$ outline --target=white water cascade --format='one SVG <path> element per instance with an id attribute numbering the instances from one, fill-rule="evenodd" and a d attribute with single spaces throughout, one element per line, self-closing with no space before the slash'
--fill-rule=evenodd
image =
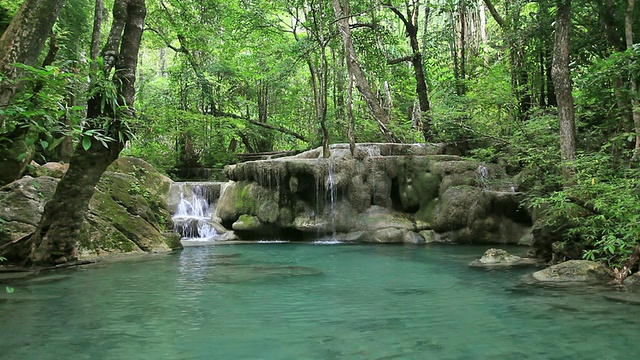
<path id="1" fill-rule="evenodd" d="M 335 182 L 334 162 L 329 159 L 328 166 L 328 171 L 325 183 L 325 187 L 327 194 L 329 217 L 331 229 L 331 237 L 319 240 L 314 243 L 318 244 L 335 244 L 340 243 L 337 238 L 336 222 L 337 222 L 336 215 L 337 188 Z"/>
<path id="2" fill-rule="evenodd" d="M 183 246 L 187 242 L 206 242 L 215 241 L 218 234 L 215 228 L 212 224 L 212 207 L 210 203 L 211 195 L 208 188 L 196 184 L 178 183 L 180 200 L 172 217 L 174 224 L 174 231 L 181 234 Z"/>

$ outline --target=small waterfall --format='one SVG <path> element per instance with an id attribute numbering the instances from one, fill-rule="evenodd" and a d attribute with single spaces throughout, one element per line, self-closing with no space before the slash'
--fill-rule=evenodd
<path id="1" fill-rule="evenodd" d="M 185 184 L 180 184 L 180 200 L 177 205 L 175 214 L 171 217 L 174 223 L 174 231 L 181 234 L 183 239 L 195 239 L 210 240 L 218 234 L 211 223 L 212 213 L 210 205 L 210 195 L 207 188 L 196 185 L 185 186 Z"/>
<path id="2" fill-rule="evenodd" d="M 487 167 L 483 165 L 480 165 L 477 169 L 479 184 L 481 185 L 483 189 L 488 190 L 489 188 L 489 172 Z"/>
<path id="3" fill-rule="evenodd" d="M 329 213 L 328 215 L 331 223 L 332 237 L 331 236 L 332 241 L 336 241 L 336 232 L 337 234 L 336 225 L 336 210 L 337 190 L 335 182 L 335 176 L 334 165 L 333 161 L 329 160 L 328 165 L 328 173 L 325 188 L 328 194 L 329 208 Z"/>
<path id="4" fill-rule="evenodd" d="M 366 149 L 369 157 L 372 157 L 381 156 L 381 152 L 380 147 L 376 146 L 367 146 Z"/>

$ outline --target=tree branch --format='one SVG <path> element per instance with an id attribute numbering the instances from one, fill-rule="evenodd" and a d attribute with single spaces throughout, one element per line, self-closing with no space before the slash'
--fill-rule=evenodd
<path id="1" fill-rule="evenodd" d="M 254 125 L 286 134 L 290 135 L 302 141 L 307 142 L 308 140 L 302 135 L 291 130 L 282 127 L 276 126 L 250 119 L 232 113 L 222 112 L 224 111 L 215 110 L 213 116 L 220 117 L 227 117 L 244 120 Z"/>
<path id="2" fill-rule="evenodd" d="M 362 28 L 369 28 L 373 30 L 374 30 L 378 27 L 377 23 L 356 23 L 356 24 L 349 25 L 351 29 Z"/>
<path id="3" fill-rule="evenodd" d="M 385 1 L 387 2 L 381 1 L 381 3 L 383 6 L 388 8 L 398 16 L 405 26 L 407 29 L 410 25 L 409 21 L 404 15 L 401 11 L 399 11 L 396 7 L 392 5 L 390 0 Z"/>
<path id="4" fill-rule="evenodd" d="M 503 28 L 505 24 L 504 20 L 497 11 L 493 4 L 492 4 L 491 0 L 484 0 L 485 5 L 486 5 L 495 21 L 496 21 L 501 28 Z"/>
<path id="5" fill-rule="evenodd" d="M 407 62 L 411 61 L 414 57 L 416 55 L 412 54 L 407 56 L 395 59 L 388 59 L 387 61 L 387 65 L 393 65 L 405 62 Z"/>

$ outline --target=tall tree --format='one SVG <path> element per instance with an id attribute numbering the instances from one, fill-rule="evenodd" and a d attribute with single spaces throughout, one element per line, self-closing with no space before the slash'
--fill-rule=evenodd
<path id="1" fill-rule="evenodd" d="M 566 182 L 573 174 L 571 162 L 575 159 L 576 145 L 575 112 L 572 91 L 572 83 L 569 65 L 570 61 L 571 8 L 571 0 L 556 0 L 556 7 L 555 36 L 552 72 L 552 76 L 557 98 L 558 108 L 558 115 L 560 131 L 560 146 L 561 150 L 563 175 Z"/>
<path id="2" fill-rule="evenodd" d="M 340 34 L 342 35 L 345 50 L 348 74 L 354 77 L 356 87 L 364 98 L 380 130 L 389 142 L 400 142 L 389 128 L 390 116 L 388 112 L 380 104 L 369 84 L 364 71 L 358 61 L 357 55 L 352 41 L 350 27 L 349 23 L 350 15 L 348 0 L 333 0 L 334 13 L 338 24 Z"/>
<path id="3" fill-rule="evenodd" d="M 293 17 L 294 23 L 292 30 L 293 36 L 298 43 L 302 43 L 302 39 L 298 31 L 298 25 L 302 26 L 311 39 L 315 44 L 314 51 L 310 50 L 306 51 L 304 55 L 305 61 L 309 70 L 314 97 L 314 105 L 316 121 L 320 124 L 320 130 L 322 139 L 323 157 L 330 157 L 329 142 L 329 134 L 326 122 L 327 118 L 328 98 L 329 64 L 327 57 L 327 47 L 332 37 L 330 25 L 325 23 L 327 17 L 325 8 L 326 4 L 322 1 L 312 1 L 308 4 L 303 4 L 302 9 L 303 17 L 301 18 L 298 13 L 298 8 L 289 8 L 289 13 Z M 317 53 L 314 58 L 314 52 Z"/>
<path id="4" fill-rule="evenodd" d="M 638 87 L 636 77 L 632 74 L 630 78 L 632 114 L 636 134 L 636 138 L 633 159 L 636 160 L 640 157 L 640 100 L 638 100 Z M 633 16 L 635 0 L 628 0 L 628 3 L 625 15 L 625 37 L 627 50 L 631 50 L 634 44 L 633 21 Z"/>
<path id="5" fill-rule="evenodd" d="M 520 33 L 521 21 L 521 12 L 523 5 L 523 0 L 507 1 L 507 17 L 502 17 L 497 10 L 491 0 L 484 0 L 484 2 L 496 22 L 502 30 L 504 38 L 509 50 L 509 62 L 511 69 L 511 83 L 512 91 L 518 103 L 517 113 L 520 119 L 525 119 L 531 106 L 531 95 L 529 89 L 528 78 L 528 74 L 524 66 L 525 58 L 525 37 Z"/>
<path id="6" fill-rule="evenodd" d="M 102 51 L 104 62 L 102 70 L 103 79 L 94 79 L 93 94 L 88 103 L 87 116 L 87 129 L 82 140 L 71 158 L 69 169 L 59 183 L 51 200 L 46 204 L 42 218 L 31 240 L 31 253 L 28 261 L 35 265 L 47 265 L 71 261 L 77 258 L 76 249 L 76 239 L 95 186 L 106 169 L 118 156 L 128 138 L 125 120 L 134 116 L 135 81 L 138 55 L 146 12 L 145 0 L 116 0 L 113 9 L 113 23 L 107 42 Z M 115 89 L 116 94 L 110 94 L 109 89 Z"/>
<path id="7" fill-rule="evenodd" d="M 421 129 L 426 142 L 430 141 L 432 136 L 431 125 L 430 105 L 428 97 L 428 92 L 423 65 L 422 61 L 423 57 L 419 47 L 418 38 L 418 21 L 419 17 L 420 1 L 415 1 L 410 3 L 405 1 L 405 14 L 392 4 L 391 0 L 388 0 L 382 4 L 389 9 L 401 20 L 405 27 L 406 34 L 409 39 L 410 46 L 413 54 L 405 57 L 388 61 L 389 64 L 394 64 L 406 61 L 410 61 L 414 71 L 414 75 L 416 82 L 416 92 L 419 104 Z M 429 4 L 427 0 L 425 15 L 425 24 L 428 20 L 429 14 Z"/>

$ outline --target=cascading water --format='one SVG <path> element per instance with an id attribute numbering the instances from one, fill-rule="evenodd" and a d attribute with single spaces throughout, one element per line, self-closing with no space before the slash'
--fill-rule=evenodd
<path id="1" fill-rule="evenodd" d="M 177 206 L 175 214 L 171 217 L 174 223 L 174 231 L 181 234 L 183 239 L 192 240 L 199 240 L 206 241 L 211 240 L 218 235 L 215 229 L 211 224 L 212 213 L 209 202 L 209 195 L 207 189 L 198 185 L 188 186 L 180 183 L 180 200 Z"/>
<path id="2" fill-rule="evenodd" d="M 335 182 L 334 162 L 330 160 L 328 162 L 328 169 L 327 176 L 325 184 L 325 188 L 327 193 L 326 198 L 328 201 L 328 208 L 329 212 L 328 217 L 331 223 L 331 238 L 327 240 L 320 240 L 315 243 L 322 244 L 329 244 L 340 243 L 337 239 L 336 220 L 336 211 L 337 189 Z"/>
<path id="3" fill-rule="evenodd" d="M 489 172 L 487 167 L 483 165 L 480 165 L 477 170 L 478 175 L 478 179 L 483 189 L 488 190 L 489 188 Z"/>

